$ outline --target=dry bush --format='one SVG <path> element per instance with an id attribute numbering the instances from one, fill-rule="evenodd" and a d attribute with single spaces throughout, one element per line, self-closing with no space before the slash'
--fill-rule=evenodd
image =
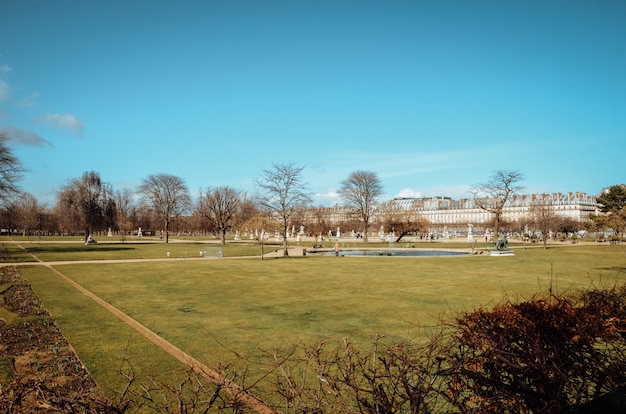
<path id="1" fill-rule="evenodd" d="M 458 389 L 458 393 L 453 395 L 461 410 L 471 410 L 477 412 L 510 412 L 557 413 L 569 407 L 582 405 L 625 384 L 626 361 L 624 335 L 625 312 L 624 301 L 624 289 L 590 290 L 581 294 L 559 297 L 539 298 L 519 303 L 502 303 L 490 310 L 480 309 L 457 318 L 458 330 L 451 340 L 458 343 L 458 351 L 450 355 L 454 371 L 451 390 Z"/>

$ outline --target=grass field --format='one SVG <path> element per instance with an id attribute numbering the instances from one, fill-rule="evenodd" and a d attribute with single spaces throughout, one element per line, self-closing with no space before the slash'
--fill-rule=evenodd
<path id="1" fill-rule="evenodd" d="M 409 335 L 420 335 L 420 327 L 436 324 L 442 313 L 452 317 L 458 311 L 493 305 L 503 297 L 526 298 L 550 288 L 560 291 L 623 282 L 626 278 L 626 255 L 619 245 L 564 245 L 547 249 L 517 247 L 515 257 L 492 257 L 485 255 L 440 258 L 338 257 L 304 257 L 261 261 L 257 259 L 177 261 L 107 264 L 72 264 L 55 266 L 58 270 L 209 366 L 225 361 L 240 365 L 248 364 L 233 353 L 247 356 L 300 341 L 313 344 L 322 339 L 350 338 L 366 345 L 372 336 L 382 334 L 401 340 Z M 49 270 L 38 265 L 21 269 L 97 381 L 112 395 L 121 388 L 123 381 L 117 372 L 125 358 L 143 376 L 182 368 L 177 362 L 64 282 Z M 38 257 L 49 259 L 86 254 L 73 251 L 87 246 L 62 247 L 53 244 L 38 251 Z M 103 250 L 102 257 L 119 256 L 129 258 L 133 254 L 123 250 Z M 141 255 L 157 254 L 156 247 L 132 246 Z M 181 244 L 166 247 L 190 251 L 198 246 Z"/>
<path id="2" fill-rule="evenodd" d="M 131 259 L 184 258 L 200 257 L 200 253 L 206 247 L 214 247 L 219 246 L 215 241 L 199 240 L 188 241 L 165 244 L 156 239 L 145 238 L 139 242 L 137 238 L 123 243 L 115 239 L 106 239 L 95 245 L 84 245 L 79 237 L 47 237 L 41 240 L 35 238 L 15 237 L 3 245 L 10 251 L 12 261 L 19 262 L 31 262 L 36 260 L 29 253 L 33 254 L 43 261 L 63 261 Z M 261 254 L 261 247 L 255 243 L 244 242 L 240 243 L 231 243 L 223 247 L 224 256 L 252 256 Z M 266 252 L 278 249 L 281 246 L 269 244 L 263 247 Z M 0 237 L 0 244 L 5 240 L 10 240 L 6 237 Z"/>

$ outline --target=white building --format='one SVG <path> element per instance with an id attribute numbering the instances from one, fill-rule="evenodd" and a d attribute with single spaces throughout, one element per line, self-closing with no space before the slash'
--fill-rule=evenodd
<path id="1" fill-rule="evenodd" d="M 377 232 L 380 227 L 386 220 L 390 212 L 406 212 L 410 220 L 426 219 L 429 223 L 429 232 L 440 232 L 446 227 L 466 231 L 468 224 L 473 224 L 475 232 L 483 232 L 490 227 L 494 217 L 492 213 L 479 207 L 472 198 L 457 200 L 447 197 L 436 197 L 412 198 L 398 198 L 384 202 L 377 206 L 370 222 L 370 231 Z M 533 218 L 532 208 L 536 205 L 550 206 L 557 215 L 582 223 L 592 214 L 599 214 L 600 210 L 595 196 L 590 196 L 584 193 L 577 192 L 568 194 L 559 193 L 522 195 L 514 196 L 507 201 L 503 209 L 502 220 L 509 223 L 530 224 Z M 336 205 L 332 207 L 321 207 L 307 209 L 302 217 L 302 221 L 308 225 L 323 224 L 325 231 L 346 225 L 342 232 L 353 230 L 359 231 L 358 224 L 359 219 L 353 207 Z M 352 230 L 351 226 L 358 226 Z"/>
<path id="2" fill-rule="evenodd" d="M 389 208 L 408 210 L 412 209 L 420 214 L 425 219 L 435 226 L 445 225 L 449 226 L 488 223 L 493 219 L 493 214 L 481 208 L 471 199 L 454 200 L 448 197 L 433 197 L 429 198 L 400 198 L 391 200 L 381 205 L 380 213 Z M 537 205 L 550 206 L 557 215 L 569 218 L 582 223 L 592 214 L 598 214 L 600 210 L 595 196 L 590 196 L 585 193 L 577 192 L 564 194 L 560 193 L 522 195 L 514 196 L 504 204 L 502 219 L 511 222 L 518 222 L 531 219 L 533 206 Z"/>

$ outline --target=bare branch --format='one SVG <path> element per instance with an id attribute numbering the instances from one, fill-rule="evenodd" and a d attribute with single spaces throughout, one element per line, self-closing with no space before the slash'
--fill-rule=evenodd
<path id="1" fill-rule="evenodd" d="M 494 233 L 496 237 L 498 236 L 500 220 L 504 206 L 511 196 L 522 190 L 523 186 L 517 185 L 524 177 L 521 172 L 513 170 L 497 170 L 492 175 L 489 182 L 475 185 L 472 189 L 474 203 L 480 208 L 494 214 L 495 218 L 495 226 Z"/>
<path id="2" fill-rule="evenodd" d="M 174 175 L 164 174 L 158 174 L 156 175 L 150 175 L 144 179 L 138 190 L 143 196 L 143 202 L 157 213 L 164 222 L 165 243 L 169 243 L 169 226 L 171 219 L 190 209 L 191 205 L 191 198 L 187 187 L 183 179 Z"/>
<path id="3" fill-rule="evenodd" d="M 355 208 L 355 213 L 360 220 L 364 225 L 364 241 L 367 242 L 368 233 L 372 218 L 376 209 L 376 200 L 382 195 L 383 189 L 382 185 L 376 173 L 359 170 L 350 174 L 348 178 L 342 181 L 340 185 L 339 193 L 344 200 Z"/>
<path id="4" fill-rule="evenodd" d="M 307 185 L 302 179 L 302 173 L 303 167 L 298 166 L 293 163 L 287 164 L 274 164 L 272 169 L 263 170 L 261 176 L 254 181 L 258 189 L 256 200 L 261 207 L 271 213 L 273 218 L 280 224 L 283 240 L 283 248 L 285 256 L 288 255 L 287 244 L 287 234 L 291 219 L 297 210 L 303 208 L 310 200 L 307 189 Z"/>
<path id="5" fill-rule="evenodd" d="M 14 155 L 12 150 L 8 147 L 7 142 L 10 138 L 6 132 L 0 131 L 0 202 L 6 202 L 10 197 L 20 193 L 20 188 L 18 183 L 21 179 L 24 171 L 20 160 Z"/>

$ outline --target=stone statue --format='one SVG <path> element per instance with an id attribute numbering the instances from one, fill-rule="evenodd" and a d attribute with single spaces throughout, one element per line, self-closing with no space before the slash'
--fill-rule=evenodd
<path id="1" fill-rule="evenodd" d="M 508 245 L 508 243 L 507 239 L 505 235 L 501 235 L 503 236 L 496 242 L 496 249 L 499 250 L 506 250 Z"/>

